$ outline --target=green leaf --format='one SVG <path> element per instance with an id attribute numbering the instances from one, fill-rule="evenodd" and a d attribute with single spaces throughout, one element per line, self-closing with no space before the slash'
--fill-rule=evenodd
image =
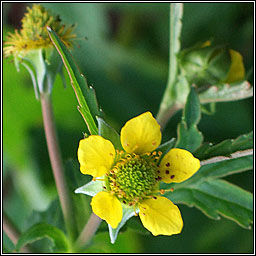
<path id="1" fill-rule="evenodd" d="M 191 207 L 194 206 L 201 210 L 205 214 L 209 217 L 216 220 L 220 219 L 219 214 L 234 221 L 240 225 L 245 228 L 250 228 L 253 218 L 253 199 L 252 194 L 244 190 L 239 187 L 220 179 L 208 179 L 204 180 L 201 180 L 201 182 L 192 183 L 188 186 L 186 186 L 174 189 L 174 191 L 166 196 L 176 203 L 182 203 L 186 204 Z"/>
<path id="2" fill-rule="evenodd" d="M 118 133 L 108 124 L 101 118 L 100 117 L 96 117 L 98 122 L 98 129 L 99 135 L 100 135 L 104 138 L 111 141 L 115 148 L 121 150 L 123 150 L 123 148 L 120 141 L 120 137 Z"/>
<path id="3" fill-rule="evenodd" d="M 203 136 L 201 132 L 197 130 L 197 125 L 199 122 L 201 117 L 200 108 L 200 104 L 198 96 L 195 91 L 196 90 L 192 87 L 191 86 L 191 90 L 188 96 L 187 101 L 185 107 L 183 111 L 183 114 L 181 122 L 178 126 L 178 132 L 177 130 L 178 136 L 177 141 L 175 147 L 179 148 L 183 148 L 188 150 L 192 152 L 198 148 L 201 144 L 203 140 Z"/>
<path id="4" fill-rule="evenodd" d="M 220 179 L 218 179 L 226 176 L 253 169 L 253 156 L 250 155 L 209 164 L 202 166 L 196 174 L 186 181 L 182 183 L 166 185 L 167 184 L 162 184 L 162 188 L 174 188 L 173 192 L 167 194 L 167 197 L 176 203 L 183 203 L 189 206 L 195 206 L 210 218 L 219 219 L 221 215 L 231 219 L 244 227 L 249 228 L 250 224 L 252 221 L 252 215 L 253 201 L 252 194 L 234 185 Z"/>
<path id="5" fill-rule="evenodd" d="M 57 228 L 49 224 L 45 223 L 40 223 L 33 226 L 23 233 L 18 241 L 16 248 L 18 252 L 23 246 L 24 246 L 29 243 L 32 243 L 43 238 L 47 238 L 50 239 L 53 244 L 52 248 L 51 248 L 53 252 L 60 253 L 68 252 L 69 248 L 68 240 L 63 232 Z"/>
<path id="6" fill-rule="evenodd" d="M 194 88 L 192 87 L 187 99 L 187 102 L 184 109 L 184 115 L 183 113 L 184 119 L 185 123 L 186 121 L 187 128 L 188 130 L 193 126 L 197 125 L 199 122 L 201 118 L 200 106 L 200 102 L 197 94 L 196 93 Z"/>
<path id="7" fill-rule="evenodd" d="M 234 101 L 247 98 L 253 96 L 253 89 L 249 82 L 247 81 L 244 81 L 236 83 L 230 84 L 225 83 L 212 86 L 208 89 L 204 91 L 199 94 L 200 101 L 201 103 L 220 102 Z"/>
<path id="8" fill-rule="evenodd" d="M 62 42 L 54 31 L 50 28 L 48 28 L 49 35 L 53 43 L 61 57 L 64 64 L 68 73 L 79 104 L 79 110 L 84 119 L 91 134 L 98 135 L 98 130 L 95 122 L 94 117 L 101 116 L 101 112 L 98 108 L 98 106 L 94 90 L 91 86 L 88 88 L 87 82 L 84 76 L 80 72 L 74 61 L 70 52 Z"/>
<path id="9" fill-rule="evenodd" d="M 65 229 L 65 225 L 62 212 L 61 210 L 61 206 L 59 200 L 60 199 L 55 199 L 45 211 L 39 211 L 33 210 L 31 214 L 27 220 L 26 218 L 26 227 L 30 227 L 34 225 L 42 222 L 47 223 L 56 227 L 63 230 L 64 231 L 63 229 Z"/>
<path id="10" fill-rule="evenodd" d="M 200 179 L 219 178 L 237 173 L 243 172 L 244 171 L 251 170 L 253 167 L 253 157 L 254 156 L 250 155 L 249 156 L 245 156 L 233 159 L 221 161 L 219 162 L 207 164 L 201 167 L 197 174 L 191 179 L 190 183 L 193 182 L 199 181 Z"/>
<path id="11" fill-rule="evenodd" d="M 201 160 L 208 159 L 212 157 L 219 156 L 228 156 L 233 153 L 237 151 L 239 151 L 253 148 L 253 132 L 250 132 L 250 133 L 242 135 L 235 139 L 231 139 L 225 140 L 215 145 L 213 145 L 210 143 L 205 143 L 194 152 L 194 155 Z"/>

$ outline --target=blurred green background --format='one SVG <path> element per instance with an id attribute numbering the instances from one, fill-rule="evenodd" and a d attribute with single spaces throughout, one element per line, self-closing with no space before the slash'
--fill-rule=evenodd
<path id="1" fill-rule="evenodd" d="M 125 121 L 145 111 L 151 111 L 155 116 L 166 85 L 168 66 L 168 41 L 169 4 L 163 3 L 44 3 L 43 5 L 59 15 L 65 24 L 77 24 L 76 31 L 79 40 L 72 51 L 73 55 L 81 70 L 96 90 L 98 101 L 104 112 L 107 121 L 119 131 Z M 4 208 L 20 230 L 26 230 L 32 210 L 45 210 L 56 196 L 56 191 L 48 156 L 44 135 L 40 104 L 35 98 L 31 78 L 22 66 L 20 72 L 16 72 L 13 62 L 6 58 L 3 62 L 3 130 L 4 176 L 3 182 Z M 198 210 L 179 204 L 184 220 L 184 228 L 181 234 L 169 237 L 140 234 L 128 228 L 127 232 L 121 233 L 114 245 L 110 244 L 108 233 L 102 232 L 97 234 L 89 252 L 150 253 L 253 253 L 253 231 L 243 229 L 235 223 L 223 218 L 219 221 L 210 220 Z M 214 44 L 223 44 L 243 54 L 246 71 L 253 68 L 253 3 L 185 3 L 182 34 L 181 38 L 182 48 L 190 46 L 199 41 L 214 39 Z M 228 138 L 233 138 L 253 130 L 253 98 L 235 102 L 217 103 L 215 115 L 203 115 L 199 127 L 207 141 L 216 143 Z M 68 86 L 65 90 L 58 76 L 52 94 L 55 115 L 61 148 L 64 160 L 75 159 L 79 141 L 87 130 L 82 118 L 76 108 L 77 102 L 65 71 Z M 3 3 L 4 39 L 7 32 L 21 27 L 20 21 L 26 9 L 27 3 Z M 226 179 L 250 191 L 253 191 L 253 173 L 249 172 L 230 176 Z M 176 128 L 181 116 L 181 111 L 169 121 L 163 136 L 163 141 L 176 136 Z M 11 243 L 5 235 L 4 242 L 7 248 L 13 248 Z M 89 179 L 82 174 L 80 177 L 82 185 Z M 252 82 L 252 74 L 248 79 Z M 84 211 L 88 213 L 88 209 L 80 209 Z M 79 174 L 79 167 L 75 171 Z"/>

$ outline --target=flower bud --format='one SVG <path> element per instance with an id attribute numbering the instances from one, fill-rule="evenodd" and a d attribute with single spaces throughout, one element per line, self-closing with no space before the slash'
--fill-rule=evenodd
<path id="1" fill-rule="evenodd" d="M 186 49 L 181 52 L 179 56 L 179 65 L 182 73 L 186 77 L 190 84 L 195 83 L 197 86 L 210 85 L 222 83 L 231 83 L 239 81 L 243 79 L 245 74 L 243 62 L 242 57 L 238 52 L 219 46 L 211 46 L 208 41 L 202 45 L 197 44 L 196 46 Z"/>

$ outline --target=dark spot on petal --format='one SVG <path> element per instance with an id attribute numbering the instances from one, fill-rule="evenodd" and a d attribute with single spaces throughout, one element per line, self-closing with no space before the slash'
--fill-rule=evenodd
<path id="1" fill-rule="evenodd" d="M 169 167 L 170 165 L 169 161 L 167 164 L 166 162 L 166 167 Z"/>
<path id="2" fill-rule="evenodd" d="M 157 199 L 156 195 L 155 197 L 154 195 L 153 199 Z"/>
<path id="3" fill-rule="evenodd" d="M 158 180 L 162 180 L 162 177 L 158 176 L 157 179 Z"/>
<path id="4" fill-rule="evenodd" d="M 172 180 L 175 176 L 176 175 L 171 175 L 170 177 Z"/>
<path id="5" fill-rule="evenodd" d="M 168 174 L 169 174 L 169 170 L 166 170 L 165 173 Z"/>

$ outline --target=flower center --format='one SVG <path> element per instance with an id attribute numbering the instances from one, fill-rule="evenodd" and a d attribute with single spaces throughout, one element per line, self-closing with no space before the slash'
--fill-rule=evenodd
<path id="1" fill-rule="evenodd" d="M 157 169 L 157 163 L 159 156 L 156 155 L 156 152 L 141 155 L 131 154 L 127 154 L 118 161 L 107 177 L 108 177 L 108 181 L 110 190 L 119 198 L 119 200 L 125 204 L 134 205 L 144 199 L 149 197 L 156 188 L 159 180 Z"/>

